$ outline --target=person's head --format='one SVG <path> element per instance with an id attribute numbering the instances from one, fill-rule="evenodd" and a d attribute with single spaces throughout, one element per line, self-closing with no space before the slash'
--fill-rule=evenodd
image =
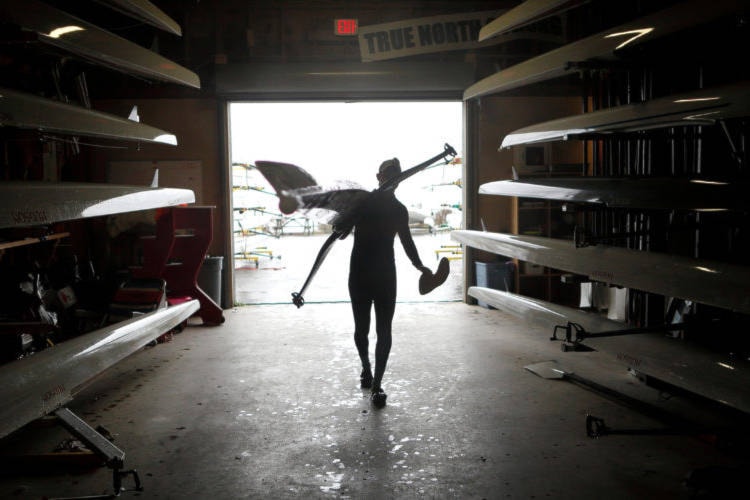
<path id="1" fill-rule="evenodd" d="M 401 168 L 399 160 L 396 158 L 392 158 L 381 163 L 377 176 L 379 183 L 382 184 L 389 179 L 401 173 Z"/>

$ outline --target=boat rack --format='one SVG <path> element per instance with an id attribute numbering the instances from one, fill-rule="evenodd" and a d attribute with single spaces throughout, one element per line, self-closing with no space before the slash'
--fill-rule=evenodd
<path id="1" fill-rule="evenodd" d="M 106 466 L 112 470 L 113 478 L 113 493 L 95 496 L 58 498 L 54 500 L 93 499 L 105 499 L 118 497 L 121 493 L 130 491 L 139 492 L 144 491 L 139 476 L 135 469 L 124 470 L 125 453 L 99 432 L 93 428 L 67 408 L 63 407 L 55 411 L 54 415 L 62 426 L 79 439 L 92 451 L 101 458 Z M 134 487 L 128 490 L 123 487 L 123 479 L 129 476 L 133 477 Z"/>

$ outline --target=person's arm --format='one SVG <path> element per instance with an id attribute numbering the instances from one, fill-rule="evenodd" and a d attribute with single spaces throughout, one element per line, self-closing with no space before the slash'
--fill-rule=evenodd
<path id="1" fill-rule="evenodd" d="M 413 266 L 423 272 L 431 272 L 430 269 L 423 265 L 412 237 L 408 224 L 408 212 L 405 208 L 399 218 L 398 231 L 399 238 L 404 249 Z"/>

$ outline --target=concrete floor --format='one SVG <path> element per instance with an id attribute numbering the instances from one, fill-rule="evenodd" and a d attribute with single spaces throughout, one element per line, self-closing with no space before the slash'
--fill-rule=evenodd
<path id="1" fill-rule="evenodd" d="M 663 424 L 569 382 L 544 380 L 523 368 L 533 362 L 556 359 L 587 376 L 668 409 L 685 411 L 678 398 L 662 400 L 598 353 L 562 353 L 546 332 L 535 332 L 502 312 L 456 302 L 398 304 L 394 326 L 394 344 L 384 386 L 389 398 L 385 409 L 375 410 L 358 384 L 359 366 L 353 343 L 349 304 L 309 304 L 299 310 L 289 304 L 248 306 L 225 311 L 226 323 L 217 327 L 190 326 L 169 342 L 140 351 L 104 374 L 69 406 L 93 426 L 103 425 L 127 454 L 125 466 L 138 469 L 145 490 L 140 494 L 124 493 L 122 497 L 214 499 L 265 498 L 534 498 L 575 499 L 690 498 L 693 492 L 684 481 L 689 472 L 710 467 L 747 469 L 747 459 L 724 453 L 706 440 L 676 435 L 614 435 L 592 440 L 585 435 L 584 418 L 589 413 L 604 418 L 609 426 L 620 429 L 660 429 Z M 83 472 L 33 475 L 32 471 L 0 478 L 0 498 L 21 498 L 97 494 L 112 490 L 110 474 L 104 467 Z M 14 442 L 52 449 L 66 434 L 50 430 L 4 444 L 5 454 Z"/>
<path id="2" fill-rule="evenodd" d="M 585 415 L 604 417 L 607 425 L 622 430 L 664 429 L 664 424 L 571 383 L 541 379 L 523 368 L 538 361 L 557 360 L 567 369 L 669 411 L 717 420 L 679 397 L 666 400 L 631 377 L 616 362 L 598 353 L 564 353 L 547 340 L 550 332 L 536 332 L 503 313 L 457 302 L 463 295 L 462 261 L 452 261 L 449 281 L 429 295 L 420 297 L 416 289 L 417 274 L 398 247 L 399 299 L 394 326 L 394 343 L 384 387 L 389 396 L 387 408 L 376 410 L 358 385 L 359 365 L 352 338 L 353 325 L 345 286 L 351 239 L 336 243 L 306 296 L 308 304 L 299 310 L 289 303 L 289 293 L 301 285 L 325 234 L 251 241 L 274 250 L 275 259 L 261 259 L 258 268 L 236 263 L 235 285 L 238 302 L 257 304 L 225 311 L 226 323 L 217 327 L 190 326 L 167 343 L 145 349 L 106 372 L 69 406 L 92 426 L 103 426 L 127 454 L 125 466 L 138 469 L 145 491 L 123 495 L 145 498 L 434 498 L 691 498 L 697 493 L 684 481 L 691 470 L 746 471 L 747 458 L 724 453 L 705 439 L 670 435 L 615 435 L 592 440 L 585 433 Z M 38 474 L 38 467 L 26 467 L 0 478 L 0 497 L 21 499 L 111 493 L 111 476 L 105 467 Z M 33 426 L 0 443 L 0 457 L 47 452 L 70 436 L 58 427 Z M 415 241 L 426 265 L 436 266 L 436 250 L 453 243 L 447 234 L 415 234 Z"/>

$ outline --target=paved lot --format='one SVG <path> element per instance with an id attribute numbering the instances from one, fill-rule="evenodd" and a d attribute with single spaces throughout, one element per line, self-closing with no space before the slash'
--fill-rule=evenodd
<path id="1" fill-rule="evenodd" d="M 256 268 L 254 261 L 235 259 L 235 297 L 238 304 L 271 304 L 291 302 L 291 292 L 296 291 L 302 286 L 321 246 L 328 234 L 310 235 L 288 235 L 277 238 L 257 235 L 247 238 L 245 252 L 258 248 L 265 248 L 271 252 L 272 257 L 260 257 Z M 351 236 L 335 243 L 305 295 L 306 302 L 340 302 L 349 300 L 347 285 L 350 252 L 353 240 Z M 396 256 L 398 273 L 398 302 L 411 302 L 453 301 L 462 299 L 463 275 L 463 263 L 461 259 L 451 260 L 451 271 L 447 282 L 429 294 L 420 296 L 417 285 L 420 274 L 410 263 L 397 238 L 396 244 Z M 438 257 L 449 253 L 435 253 L 445 245 L 454 246 L 458 244 L 451 240 L 448 231 L 434 235 L 415 231 L 413 236 L 423 262 L 434 270 L 437 266 Z"/>

